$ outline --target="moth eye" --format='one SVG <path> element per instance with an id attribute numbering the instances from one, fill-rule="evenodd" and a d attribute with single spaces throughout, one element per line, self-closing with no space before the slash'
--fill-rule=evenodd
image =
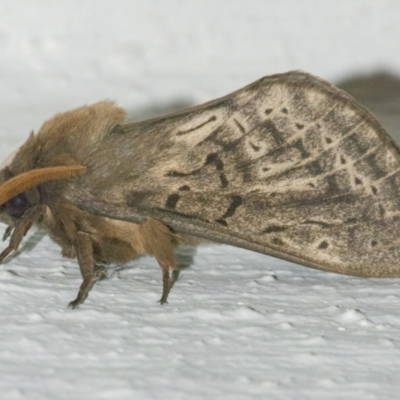
<path id="1" fill-rule="evenodd" d="M 8 214 L 12 217 L 16 218 L 20 218 L 28 209 L 29 208 L 29 204 L 27 199 L 23 194 L 19 194 L 8 201 L 5 205 L 6 210 Z"/>

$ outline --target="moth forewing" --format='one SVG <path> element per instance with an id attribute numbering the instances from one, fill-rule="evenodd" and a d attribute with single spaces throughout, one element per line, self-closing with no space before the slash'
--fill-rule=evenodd
<path id="1" fill-rule="evenodd" d="M 264 78 L 228 96 L 170 116 L 130 126 L 125 135 L 128 155 L 134 155 L 135 163 L 131 167 L 142 170 L 141 176 L 129 181 L 115 180 L 104 190 L 90 191 L 90 187 L 70 195 L 72 200 L 86 209 L 113 218 L 135 221 L 149 217 L 162 221 L 175 231 L 251 249 L 316 268 L 341 273 L 365 276 L 399 276 L 397 236 L 399 225 L 396 214 L 399 209 L 399 151 L 397 146 L 372 114 L 356 102 L 351 96 L 323 80 L 305 73 L 296 71 Z M 134 149 L 144 143 L 151 151 L 137 154 Z M 123 195 L 113 202 L 109 195 L 114 189 Z M 152 168 L 141 169 L 142 161 Z M 129 164 L 128 156 L 121 162 Z"/>

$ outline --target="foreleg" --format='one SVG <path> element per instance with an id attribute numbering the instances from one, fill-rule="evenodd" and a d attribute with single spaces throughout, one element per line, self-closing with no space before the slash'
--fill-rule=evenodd
<path id="1" fill-rule="evenodd" d="M 83 280 L 78 293 L 77 298 L 69 303 L 69 307 L 75 308 L 86 300 L 90 291 L 96 282 L 104 277 L 104 269 L 100 268 L 97 268 L 93 257 L 93 243 L 90 235 L 83 232 L 78 232 L 75 248 L 80 270 Z"/>

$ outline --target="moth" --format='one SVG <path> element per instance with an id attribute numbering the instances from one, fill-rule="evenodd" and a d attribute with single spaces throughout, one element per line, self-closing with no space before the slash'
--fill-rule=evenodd
<path id="1" fill-rule="evenodd" d="M 163 284 L 161 303 L 167 302 L 169 291 L 180 274 L 175 249 L 181 243 L 195 244 L 202 240 L 229 244 L 326 271 L 368 277 L 400 277 L 400 248 L 398 234 L 400 230 L 400 149 L 373 115 L 354 100 L 350 95 L 321 79 L 303 72 L 294 71 L 265 77 L 225 97 L 169 115 L 137 123 L 127 123 L 125 111 L 110 101 L 104 101 L 57 115 L 43 124 L 37 134 L 32 133 L 28 139 L 4 165 L 0 173 L 1 221 L 9 225 L 3 239 L 10 237 L 9 245 L 0 255 L 1 260 L 16 249 L 32 224 L 42 228 L 61 247 L 63 256 L 77 259 L 83 280 L 76 298 L 69 305 L 74 308 L 84 301 L 95 282 L 104 275 L 104 269 L 111 263 L 124 263 L 146 254 L 156 258 L 162 270 Z"/>

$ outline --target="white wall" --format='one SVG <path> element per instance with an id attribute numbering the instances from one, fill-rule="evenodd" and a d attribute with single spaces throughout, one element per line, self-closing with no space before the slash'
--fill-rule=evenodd
<path id="1" fill-rule="evenodd" d="M 162 107 L 170 102 L 197 103 L 225 94 L 264 75 L 295 69 L 302 69 L 335 81 L 356 74 L 385 69 L 395 73 L 400 71 L 400 2 L 395 0 L 242 0 L 148 0 L 144 1 L 88 0 L 51 1 L 47 0 L 22 0 L 0 2 L 0 137 L 2 141 L 0 157 L 25 139 L 30 129 L 38 129 L 42 121 L 56 112 L 105 98 L 117 99 L 121 105 L 134 110 L 156 105 Z"/>

